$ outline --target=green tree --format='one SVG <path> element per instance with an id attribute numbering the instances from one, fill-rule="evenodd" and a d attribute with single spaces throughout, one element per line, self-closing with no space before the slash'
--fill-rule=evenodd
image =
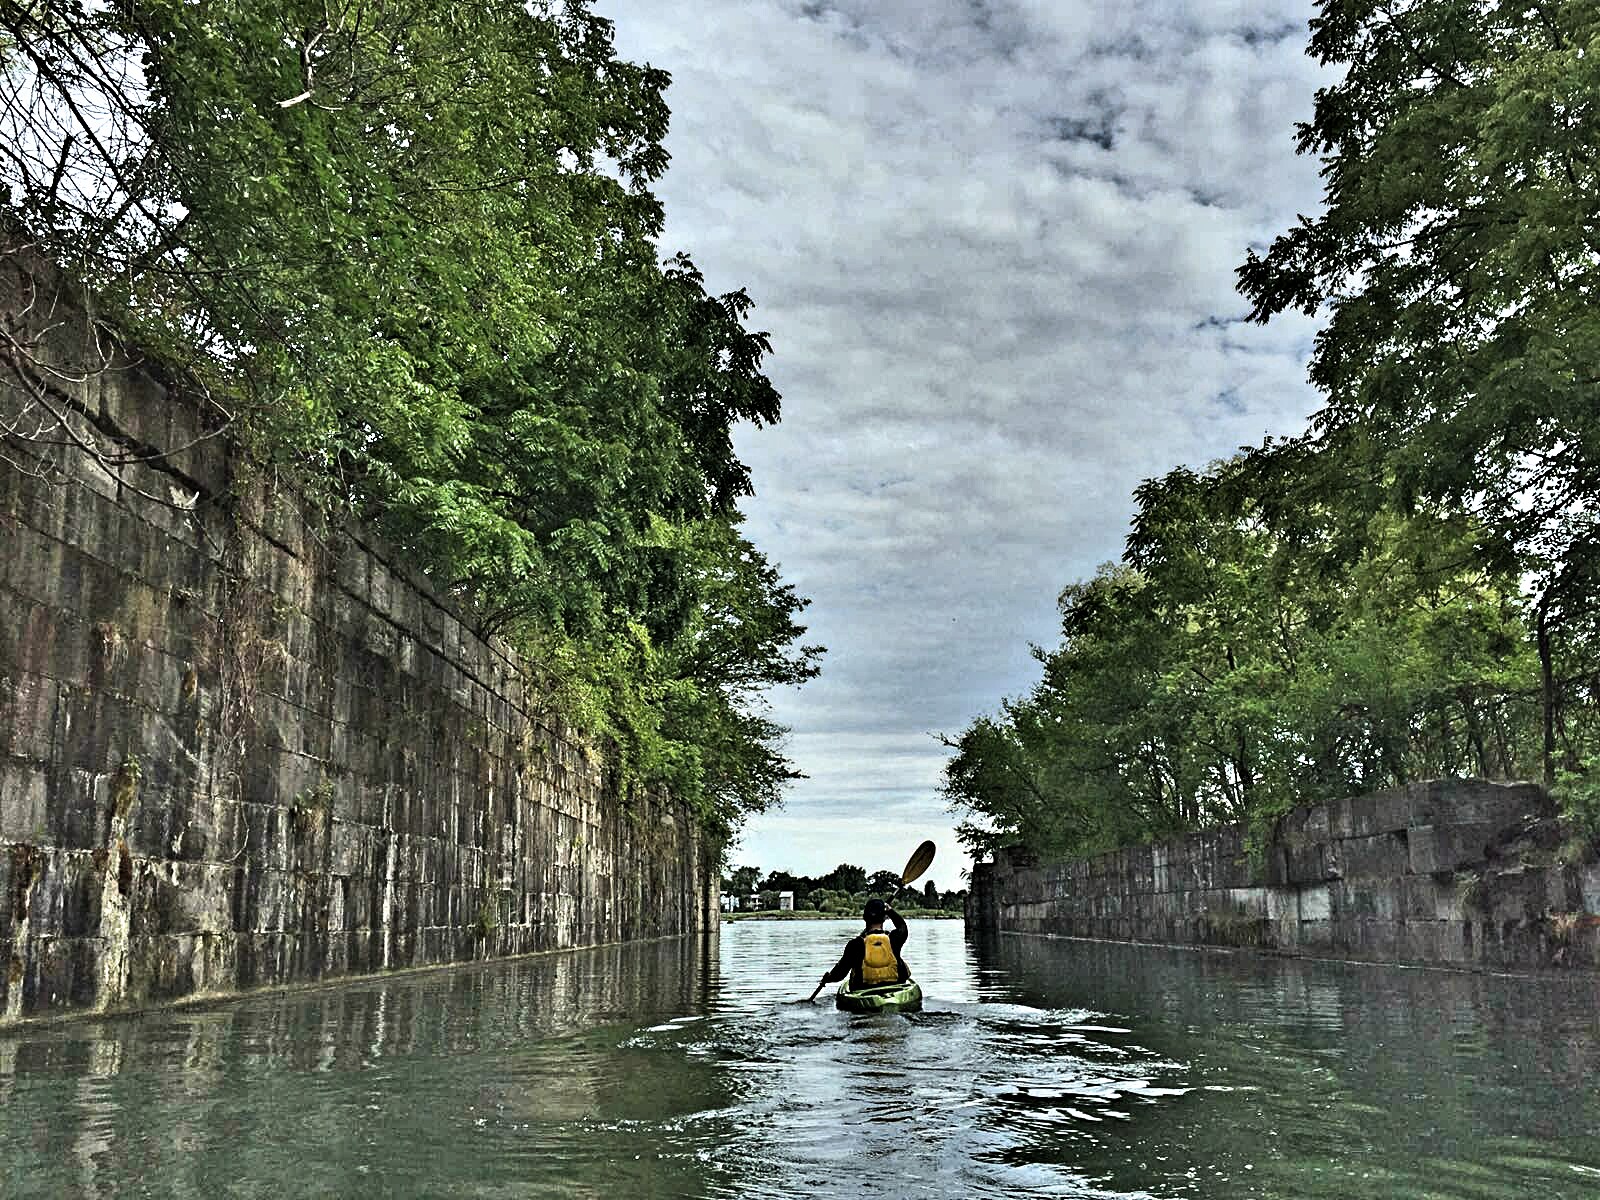
<path id="1" fill-rule="evenodd" d="M 742 291 L 714 297 L 687 256 L 659 257 L 662 210 L 649 188 L 666 166 L 666 74 L 616 57 L 611 27 L 582 0 L 328 5 L 301 0 L 88 3 L 0 6 L 0 185 L 24 237 L 74 273 L 103 315 L 237 415 L 228 432 L 334 505 L 370 521 L 472 615 L 481 631 L 508 635 L 538 667 L 565 712 L 612 745 L 624 787 L 661 782 L 698 807 L 710 830 L 724 839 L 744 813 L 774 803 L 792 772 L 762 698 L 765 689 L 810 678 L 821 648 L 800 645 L 803 602 L 740 532 L 736 502 L 752 485 L 731 444 L 733 424 L 775 422 L 780 398 L 761 370 L 768 337 L 745 326 L 752 302 Z M 13 345 L 20 372 L 48 399 L 50 374 Z"/>
<path id="2" fill-rule="evenodd" d="M 796 876 L 789 872 L 780 870 L 770 871 L 761 884 L 761 888 L 776 891 L 788 891 L 799 894 L 809 890 L 809 880 L 804 877 Z"/>
<path id="3" fill-rule="evenodd" d="M 818 886 L 842 893 L 848 896 L 864 891 L 867 885 L 867 875 L 864 869 L 850 864 L 840 864 L 827 874 L 817 880 Z"/>
<path id="4" fill-rule="evenodd" d="M 1489 568 L 1475 551 L 1482 526 L 1423 505 L 1410 515 L 1342 509 L 1339 495 L 1283 513 L 1262 498 L 1277 494 L 1266 473 L 1284 468 L 1274 457 L 1245 455 L 1200 475 L 1182 468 L 1142 486 L 1124 560 L 1061 593 L 1062 642 L 1054 651 L 1037 651 L 1042 677 L 1031 693 L 978 720 L 954 741 L 943 792 L 966 817 L 957 832 L 975 852 L 1018 845 L 1045 859 L 1078 855 L 1223 821 L 1245 820 L 1261 828 L 1291 806 L 1444 774 L 1515 775 L 1526 769 L 1537 675 L 1515 573 Z"/>
<path id="5" fill-rule="evenodd" d="M 1299 129 L 1299 149 L 1323 159 L 1326 209 L 1278 238 L 1263 256 L 1252 252 L 1239 274 L 1258 321 L 1292 309 L 1328 315 L 1312 358 L 1311 376 L 1328 398 L 1312 429 L 1329 462 L 1321 477 L 1375 481 L 1405 509 L 1421 496 L 1472 512 L 1481 524 L 1480 553 L 1532 577 L 1532 637 L 1542 664 L 1543 776 L 1553 778 L 1558 737 L 1562 643 L 1591 637 L 1600 531 L 1600 404 L 1600 313 L 1591 301 L 1600 282 L 1600 247 L 1593 216 L 1600 206 L 1594 147 L 1600 144 L 1599 8 L 1585 0 L 1511 3 L 1494 0 L 1321 0 L 1309 49 L 1321 62 L 1340 68 L 1340 79 L 1318 93 L 1313 120 Z"/>
<path id="6" fill-rule="evenodd" d="M 734 896 L 742 898 L 756 892 L 761 875 L 760 868 L 747 865 L 741 865 L 733 869 L 728 876 L 724 877 L 723 884 L 724 891 Z"/>
<path id="7" fill-rule="evenodd" d="M 898 873 L 889 871 L 879 871 L 872 874 L 867 881 L 866 891 L 870 894 L 882 897 L 894 892 L 900 887 L 900 877 Z"/>

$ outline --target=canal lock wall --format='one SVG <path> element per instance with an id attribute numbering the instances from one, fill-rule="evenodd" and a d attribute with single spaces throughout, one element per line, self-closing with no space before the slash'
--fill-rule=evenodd
<path id="1" fill-rule="evenodd" d="M 73 446 L 7 439 L 0 453 L 0 1025 L 63 1013 L 110 1011 L 356 975 L 703 931 L 715 924 L 717 876 L 693 814 L 663 795 L 622 801 L 600 753 L 555 718 L 519 660 L 501 643 L 479 637 L 424 579 L 361 527 L 329 521 L 213 431 L 218 412 L 105 340 L 46 264 L 17 257 L 0 260 L 0 348 L 41 365 L 45 390 L 34 395 L 7 363 L 0 373 L 0 417 L 37 425 L 51 408 L 65 416 Z"/>
<path id="2" fill-rule="evenodd" d="M 1294 809 L 1279 820 L 1263 846 L 1251 852 L 1244 824 L 1233 824 L 1067 863 L 1040 864 L 1013 850 L 974 866 L 967 912 L 968 928 L 975 933 L 1010 932 L 1090 939 L 1241 948 L 1281 954 L 1474 969 L 1600 968 L 1600 867 L 1591 844 L 1562 827 L 1541 788 L 1531 784 L 1456 779 L 1421 782 L 1390 791 Z"/>

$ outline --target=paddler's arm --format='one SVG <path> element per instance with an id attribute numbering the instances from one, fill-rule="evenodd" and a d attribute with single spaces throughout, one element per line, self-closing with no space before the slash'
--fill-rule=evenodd
<path id="1" fill-rule="evenodd" d="M 827 984 L 837 982 L 847 977 L 854 968 L 861 962 L 864 952 L 864 942 L 858 937 L 850 939 L 837 965 L 821 977 L 821 984 Z"/>
<path id="2" fill-rule="evenodd" d="M 895 909 L 889 908 L 886 912 L 886 917 L 894 927 L 889 935 L 891 947 L 897 954 L 905 943 L 909 934 L 908 924 Z"/>

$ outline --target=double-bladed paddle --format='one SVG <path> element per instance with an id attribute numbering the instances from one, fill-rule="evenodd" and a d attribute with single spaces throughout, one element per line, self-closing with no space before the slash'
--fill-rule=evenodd
<path id="1" fill-rule="evenodd" d="M 889 899 L 893 900 L 900 890 L 924 874 L 933 861 L 936 851 L 935 843 L 931 840 L 926 840 L 917 847 L 901 875 L 899 883 Z M 807 998 L 807 1002 L 813 1002 L 826 984 L 819 983 L 811 996 Z"/>

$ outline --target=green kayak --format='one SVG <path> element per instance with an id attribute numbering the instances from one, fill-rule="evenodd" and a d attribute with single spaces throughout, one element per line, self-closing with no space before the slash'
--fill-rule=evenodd
<path id="1" fill-rule="evenodd" d="M 856 1013 L 909 1012 L 920 1011 L 922 1003 L 922 990 L 915 980 L 853 990 L 847 982 L 836 991 L 836 1005 L 838 1009 Z"/>

